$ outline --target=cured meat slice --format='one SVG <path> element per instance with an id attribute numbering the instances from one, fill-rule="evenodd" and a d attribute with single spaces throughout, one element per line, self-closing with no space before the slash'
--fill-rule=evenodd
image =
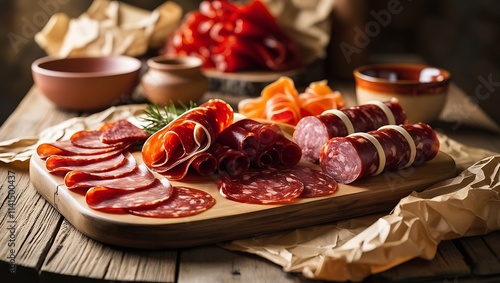
<path id="1" fill-rule="evenodd" d="M 304 185 L 304 189 L 300 196 L 302 198 L 308 198 L 324 196 L 332 194 L 338 191 L 338 185 L 336 181 L 330 176 L 322 171 L 307 167 L 299 166 L 295 166 L 290 168 L 284 169 L 285 172 L 289 172 L 292 174 L 297 176 L 301 180 Z"/>
<path id="2" fill-rule="evenodd" d="M 439 141 L 435 132 L 430 126 L 422 123 L 415 124 L 407 124 L 399 126 L 386 126 L 382 127 L 378 130 L 365 133 L 357 133 L 344 137 L 338 137 L 330 139 L 323 147 L 320 154 L 320 165 L 322 170 L 334 178 L 337 182 L 346 183 L 350 183 L 369 175 L 375 175 L 379 174 L 385 170 L 407 167 L 412 165 L 417 166 L 435 157 L 439 149 Z"/>
<path id="3" fill-rule="evenodd" d="M 240 174 L 249 169 L 250 163 L 249 157 L 242 152 L 234 149 L 228 146 L 215 142 L 207 151 L 214 156 L 217 161 L 217 168 L 218 172 L 224 174 L 235 175 Z"/>
<path id="4" fill-rule="evenodd" d="M 111 213 L 128 213 L 130 209 L 145 209 L 153 207 L 165 202 L 171 197 L 174 190 L 170 183 L 166 179 L 162 178 L 163 179 L 155 179 L 153 183 L 149 186 L 141 189 L 129 191 L 130 190 L 122 190 L 112 189 L 100 186 L 89 189 L 85 196 L 86 202 L 90 208 L 101 211 Z"/>
<path id="5" fill-rule="evenodd" d="M 96 130 L 83 130 L 75 133 L 70 137 L 70 140 L 73 145 L 78 147 L 89 148 L 99 149 L 100 148 L 110 148 L 125 145 L 122 143 L 104 143 L 101 138 L 104 132 Z"/>
<path id="6" fill-rule="evenodd" d="M 277 147 L 271 146 L 259 150 L 251 162 L 254 167 L 261 168 L 274 168 L 281 164 L 281 160 L 280 151 L 278 151 Z"/>
<path id="7" fill-rule="evenodd" d="M 192 216 L 201 213 L 214 206 L 215 200 L 210 194 L 204 191 L 192 188 L 175 186 L 172 195 L 168 200 L 157 206 L 152 208 L 135 208 L 129 210 L 132 214 L 145 217 L 160 218 L 174 218 Z"/>
<path id="8" fill-rule="evenodd" d="M 245 129 L 234 124 L 232 124 L 222 131 L 217 138 L 217 142 L 228 146 L 232 148 L 244 152 L 247 156 L 252 156 L 256 153 L 259 148 L 259 144 L 257 135 L 252 132 Z"/>
<path id="9" fill-rule="evenodd" d="M 88 180 L 82 180 L 78 182 L 74 183 L 66 184 L 68 189 L 79 192 L 86 192 L 88 188 L 95 187 L 106 187 L 110 189 L 131 190 L 140 189 L 151 185 L 156 178 L 144 165 L 138 165 L 135 170 L 130 173 L 117 178 L 102 178 L 93 176 L 89 176 Z"/>
<path id="10" fill-rule="evenodd" d="M 293 166 L 297 164 L 301 160 L 302 156 L 302 152 L 300 147 L 294 142 L 288 139 L 283 135 L 281 130 L 277 136 L 276 142 L 274 146 L 278 151 L 280 156 L 280 163 L 285 166 Z"/>
<path id="11" fill-rule="evenodd" d="M 103 143 L 111 144 L 124 142 L 127 143 L 135 143 L 143 141 L 147 139 L 149 135 L 146 131 L 136 126 L 127 120 L 121 119 L 101 129 L 103 133 L 101 138 Z"/>
<path id="12" fill-rule="evenodd" d="M 144 144 L 142 151 L 143 159 L 146 165 L 153 170 L 163 174 L 178 165 L 188 160 L 197 153 L 206 151 L 215 140 L 217 135 L 233 122 L 233 115 L 232 108 L 224 101 L 217 99 L 212 99 L 205 103 L 182 114 L 168 125 L 148 138 Z"/>
<path id="13" fill-rule="evenodd" d="M 210 175 L 214 173 L 217 169 L 217 161 L 214 156 L 207 152 L 199 152 L 192 156 L 187 160 L 179 164 L 174 167 L 169 167 L 168 169 L 164 169 L 160 167 L 155 168 L 157 172 L 161 174 L 170 180 L 180 180 L 184 178 L 188 175 L 189 169 L 192 168 L 197 171 L 199 175 L 204 176 Z"/>
<path id="14" fill-rule="evenodd" d="M 258 122 L 254 120 L 250 119 L 242 119 L 242 120 L 235 122 L 234 125 L 242 128 L 255 134 L 259 143 L 260 147 L 266 147 L 272 145 L 276 140 L 276 129 L 270 125 Z"/>
<path id="15" fill-rule="evenodd" d="M 287 203 L 293 201 L 301 194 L 304 189 L 304 185 L 301 181 L 299 177 L 289 172 L 267 169 L 265 170 L 249 170 L 242 174 L 235 176 L 222 176 L 217 184 L 220 194 L 226 198 L 237 202 L 259 204 L 274 204 Z"/>
<path id="16" fill-rule="evenodd" d="M 64 178 L 66 186 L 80 182 L 85 181 L 89 179 L 98 178 L 104 179 L 117 178 L 130 173 L 136 169 L 137 164 L 135 159 L 132 154 L 127 152 L 123 155 L 125 155 L 125 161 L 115 168 L 107 171 L 92 171 L 92 169 L 87 171 L 79 170 L 75 168 L 67 173 Z M 102 166 L 104 164 L 97 163 L 93 163 L 94 167 Z"/>
<path id="17" fill-rule="evenodd" d="M 77 146 L 72 143 L 71 140 L 64 140 L 62 141 L 58 141 L 51 143 L 46 143 L 40 144 L 37 148 L 37 153 L 39 157 L 43 159 L 47 158 L 52 155 L 67 156 L 71 156 L 96 155 L 118 150 L 123 150 L 127 147 L 123 145 L 116 145 L 108 147 L 102 148 L 90 148 Z"/>
<path id="18" fill-rule="evenodd" d="M 366 132 L 375 130 L 384 125 L 393 124 L 404 124 L 406 121 L 406 116 L 400 104 L 396 99 L 383 102 L 374 102 L 344 109 L 328 111 L 321 115 L 304 117 L 298 123 L 293 135 L 293 141 L 299 145 L 302 150 L 303 158 L 311 162 L 317 162 L 319 158 L 319 154 L 322 147 L 328 140 L 334 137 L 342 137 L 355 132 Z"/>
<path id="19" fill-rule="evenodd" d="M 116 151 L 107 152 L 102 154 L 90 155 L 65 156 L 55 155 L 48 157 L 45 162 L 45 165 L 49 172 L 54 172 L 65 173 L 71 170 L 77 170 L 89 172 L 99 172 L 108 171 L 116 168 L 122 164 L 125 160 L 125 156 L 122 154 L 122 150 L 114 150 Z"/>

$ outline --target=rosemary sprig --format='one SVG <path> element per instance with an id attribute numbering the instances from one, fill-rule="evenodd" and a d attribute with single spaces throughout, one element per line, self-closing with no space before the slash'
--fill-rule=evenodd
<path id="1" fill-rule="evenodd" d="M 179 108 L 175 103 L 171 102 L 167 104 L 163 107 L 158 106 L 156 103 L 152 104 L 148 104 L 144 111 L 145 117 L 142 117 L 142 120 L 146 123 L 143 127 L 145 131 L 151 135 L 158 131 L 167 125 L 171 122 L 177 117 L 187 111 L 198 106 L 195 102 L 190 101 L 188 106 L 181 102 L 178 102 Z"/>

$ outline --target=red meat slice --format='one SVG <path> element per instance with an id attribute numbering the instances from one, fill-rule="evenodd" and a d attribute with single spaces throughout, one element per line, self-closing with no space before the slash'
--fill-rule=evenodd
<path id="1" fill-rule="evenodd" d="M 119 190 L 102 187 L 92 187 L 86 194 L 85 199 L 90 208 L 104 212 L 115 213 L 128 213 L 128 209 L 143 209 L 152 207 L 167 201 L 171 196 L 173 192 L 173 188 L 169 182 L 164 178 L 162 179 L 157 179 L 149 186 L 142 189 L 130 191 L 126 190 Z"/>
<path id="2" fill-rule="evenodd" d="M 304 190 L 299 197 L 304 198 L 308 198 L 324 196 L 329 195 L 335 193 L 338 189 L 338 185 L 336 181 L 332 177 L 325 173 L 319 170 L 313 169 L 308 167 L 298 166 L 297 166 L 283 170 L 290 173 L 297 176 L 301 180 L 304 185 Z"/>
<path id="3" fill-rule="evenodd" d="M 284 172 L 276 170 L 271 170 L 250 170 L 238 176 L 222 176 L 217 185 L 220 193 L 228 199 L 243 203 L 264 204 L 274 204 L 287 203 L 296 199 L 304 190 L 304 186 L 299 177 L 289 172 Z"/>
<path id="4" fill-rule="evenodd" d="M 45 163 L 47 169 L 52 173 L 65 173 L 72 170 L 76 170 L 90 172 L 102 172 L 111 170 L 117 168 L 125 161 L 125 157 L 122 153 L 122 149 L 95 155 L 65 156 L 55 155 L 48 157 Z"/>
<path id="5" fill-rule="evenodd" d="M 132 143 L 140 142 L 146 140 L 150 135 L 144 130 L 139 128 L 130 122 L 122 119 L 108 126 L 103 129 L 103 134 L 101 138 L 103 143 L 111 144 L 123 142 Z"/>
<path id="6" fill-rule="evenodd" d="M 205 211 L 210 208 L 215 204 L 215 199 L 208 193 L 204 191 L 192 188 L 184 187 L 178 187 L 174 187 L 172 196 L 165 202 L 153 208 L 139 208 L 129 209 L 130 213 L 140 216 L 156 218 L 172 218 L 185 217 L 195 215 Z"/>

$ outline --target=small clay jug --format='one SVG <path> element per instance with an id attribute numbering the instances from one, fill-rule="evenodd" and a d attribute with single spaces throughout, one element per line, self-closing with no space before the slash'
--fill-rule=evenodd
<path id="1" fill-rule="evenodd" d="M 208 88 L 208 80 L 201 70 L 202 62 L 200 58 L 189 56 L 182 57 L 174 56 L 159 56 L 147 59 L 147 65 L 149 69 L 142 77 L 141 84 L 147 99 L 151 102 L 163 106 L 171 102 L 178 104 L 181 102 L 188 106 L 190 101 L 197 102 L 204 94 Z"/>

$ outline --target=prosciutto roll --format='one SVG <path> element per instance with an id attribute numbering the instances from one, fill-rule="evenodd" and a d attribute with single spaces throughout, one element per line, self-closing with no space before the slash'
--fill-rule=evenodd
<path id="1" fill-rule="evenodd" d="M 143 145 L 142 154 L 144 162 L 149 168 L 161 174 L 165 174 L 168 171 L 184 162 L 193 162 L 190 159 L 201 152 L 205 152 L 211 145 L 220 133 L 233 122 L 233 111 L 229 104 L 219 99 L 212 99 L 195 108 L 184 113 L 162 129 L 149 137 Z"/>
<path id="2" fill-rule="evenodd" d="M 439 150 L 439 141 L 435 132 L 429 125 L 421 123 L 397 126 L 384 126 L 375 131 L 364 133 L 355 133 L 345 137 L 338 137 L 330 139 L 323 147 L 320 152 L 319 162 L 322 170 L 331 176 L 338 182 L 348 184 L 366 176 L 379 174 L 383 171 L 411 166 L 418 166 L 435 157 Z"/>
<path id="3" fill-rule="evenodd" d="M 299 145 L 302 151 L 302 156 L 307 160 L 311 162 L 318 162 L 320 151 L 323 145 L 330 139 L 334 137 L 341 137 L 346 136 L 355 132 L 366 132 L 375 130 L 382 126 L 391 124 L 396 125 L 406 123 L 406 115 L 398 101 L 395 99 L 385 102 L 378 102 L 376 101 L 358 106 L 336 110 L 325 111 L 322 115 L 304 117 L 298 123 L 293 135 L 293 141 Z"/>

